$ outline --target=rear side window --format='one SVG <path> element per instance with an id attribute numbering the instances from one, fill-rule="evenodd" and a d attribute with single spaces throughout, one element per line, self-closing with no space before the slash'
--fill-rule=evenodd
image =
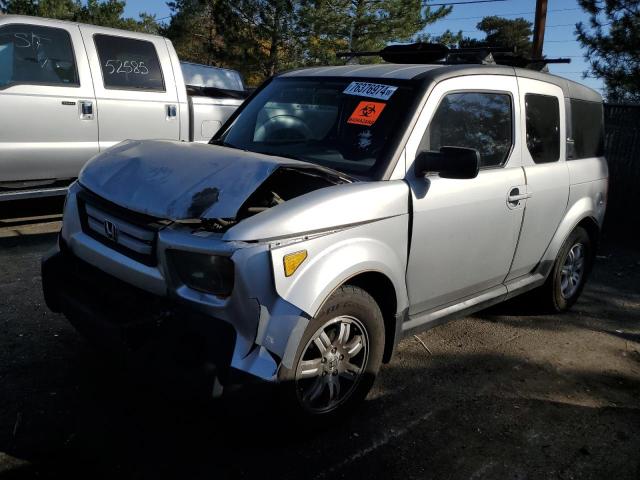
<path id="1" fill-rule="evenodd" d="M 129 38 L 99 34 L 94 36 L 95 43 L 99 56 L 105 88 L 110 89 L 140 90 L 165 92 L 165 86 L 159 59 L 154 45 L 150 42 Z"/>
<path id="2" fill-rule="evenodd" d="M 553 96 L 534 94 L 525 94 L 526 112 L 526 139 L 527 147 L 535 163 L 544 163 L 559 161 L 560 151 L 560 124 L 559 103 L 557 98 Z"/>
<path id="3" fill-rule="evenodd" d="M 481 160 L 481 167 L 501 166 L 508 158 L 512 144 L 512 108 L 511 95 L 504 93 L 470 92 L 457 92 L 448 94 L 444 97 L 437 109 L 420 143 L 419 151 L 438 151 L 440 147 L 449 146 L 473 148 L 480 152 Z"/>
<path id="4" fill-rule="evenodd" d="M 79 86 L 79 81 L 71 38 L 68 32 L 62 29 L 29 25 L 16 24 L 0 27 L 0 89 L 17 84 L 33 84 L 57 86 Z"/>
<path id="5" fill-rule="evenodd" d="M 604 139 L 603 108 L 602 104 L 598 102 L 593 102 L 570 99 L 571 111 L 572 133 L 574 141 L 574 152 L 573 159 L 587 158 L 601 156 L 604 154 Z"/>

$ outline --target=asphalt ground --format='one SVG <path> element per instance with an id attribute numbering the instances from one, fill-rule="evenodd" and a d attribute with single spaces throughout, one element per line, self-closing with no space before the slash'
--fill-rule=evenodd
<path id="1" fill-rule="evenodd" d="M 314 426 L 292 421 L 273 396 L 239 388 L 217 402 L 166 393 L 171 388 L 156 388 L 126 366 L 92 349 L 60 315 L 51 313 L 45 306 L 40 285 L 39 259 L 55 243 L 60 200 L 0 205 L 0 478 L 82 478 L 96 479 L 221 478 L 335 479 L 339 478 L 552 479 L 640 479 L 640 246 L 608 240 L 602 245 L 588 286 L 571 312 L 563 315 L 541 315 L 521 302 L 511 302 L 403 340 L 391 364 L 385 365 L 368 399 L 352 417 L 334 424 Z"/>

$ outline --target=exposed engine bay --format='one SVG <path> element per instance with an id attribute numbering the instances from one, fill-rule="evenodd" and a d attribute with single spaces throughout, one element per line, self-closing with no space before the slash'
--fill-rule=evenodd
<path id="1" fill-rule="evenodd" d="M 201 228 L 205 230 L 223 232 L 230 228 L 242 220 L 277 206 L 289 200 L 322 188 L 345 183 L 349 183 L 353 181 L 345 177 L 335 174 L 328 170 L 321 170 L 317 168 L 291 167 L 282 166 L 277 169 L 251 194 L 240 208 L 235 218 L 221 219 L 202 219 Z"/>

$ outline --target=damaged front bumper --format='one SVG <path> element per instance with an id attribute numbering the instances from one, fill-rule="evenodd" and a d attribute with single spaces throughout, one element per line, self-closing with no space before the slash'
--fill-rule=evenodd
<path id="1" fill-rule="evenodd" d="M 73 255 L 61 241 L 62 249 L 57 247 L 42 259 L 42 274 L 43 288 L 46 304 L 52 311 L 62 312 L 76 329 L 93 343 L 111 352 L 125 355 L 155 348 L 171 348 L 170 352 L 177 364 L 215 373 L 217 380 L 223 385 L 248 382 L 259 377 L 232 366 L 234 349 L 238 336 L 232 325 L 218 319 L 212 318 L 177 302 L 141 290 L 103 272 Z M 269 381 L 274 377 L 260 379 Z M 274 361 L 274 372 L 277 367 Z"/>
<path id="2" fill-rule="evenodd" d="M 75 184 L 66 201 L 63 227 L 57 247 L 42 260 L 42 283 L 46 302 L 51 310 L 63 313 L 80 333 L 97 343 L 116 351 L 136 351 L 163 337 L 184 345 L 190 356 L 198 358 L 202 364 L 215 367 L 217 378 L 223 385 L 258 380 L 275 383 L 281 363 L 290 364 L 299 337 L 308 323 L 308 316 L 279 297 L 274 289 L 268 245 L 237 245 L 209 236 L 201 237 L 183 229 L 165 228 L 158 232 L 154 242 L 155 265 L 146 265 L 115 249 L 89 232 L 82 220 L 81 189 Z M 232 294 L 224 298 L 194 290 L 182 283 L 167 260 L 168 250 L 181 250 L 201 253 L 230 255 L 235 265 L 235 282 Z"/>

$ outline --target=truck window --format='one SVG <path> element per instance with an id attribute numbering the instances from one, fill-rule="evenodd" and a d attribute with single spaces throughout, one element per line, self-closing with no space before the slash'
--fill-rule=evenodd
<path id="1" fill-rule="evenodd" d="M 0 88 L 18 84 L 29 84 L 74 87 L 80 86 L 71 39 L 69 33 L 63 29 L 21 24 L 13 24 L 0 27 Z"/>
<path id="2" fill-rule="evenodd" d="M 457 92 L 446 95 L 440 103 L 420 143 L 419 151 L 433 150 L 437 151 L 444 146 L 451 146 L 473 148 L 480 152 L 481 160 L 481 167 L 493 167 L 503 165 L 508 158 L 512 145 L 512 108 L 511 95 L 503 93 L 468 92 Z"/>
<path id="3" fill-rule="evenodd" d="M 234 90 L 243 92 L 245 88 L 241 77 L 238 71 L 184 62 L 180 62 L 181 68 L 186 85 L 200 87 L 210 87 L 227 90 Z"/>
<path id="4" fill-rule="evenodd" d="M 570 99 L 571 111 L 572 133 L 574 141 L 574 154 L 573 159 L 596 157 L 604 155 L 604 136 L 603 113 L 603 108 L 602 103 Z"/>
<path id="5" fill-rule="evenodd" d="M 546 163 L 558 161 L 560 154 L 560 124 L 559 103 L 557 98 L 553 96 L 534 94 L 525 94 L 526 121 L 526 144 L 532 158 L 535 163 Z"/>
<path id="6" fill-rule="evenodd" d="M 100 61 L 104 85 L 106 89 L 155 91 L 164 92 L 165 86 L 162 71 L 156 49 L 151 42 L 111 35 L 95 34 L 94 40 Z"/>

